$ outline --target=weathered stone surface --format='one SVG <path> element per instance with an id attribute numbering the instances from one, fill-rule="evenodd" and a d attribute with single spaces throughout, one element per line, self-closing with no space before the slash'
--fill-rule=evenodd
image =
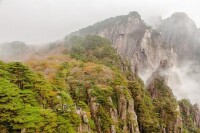
<path id="1" fill-rule="evenodd" d="M 119 119 L 124 123 L 123 132 L 135 133 L 139 133 L 138 123 L 137 120 L 137 116 L 134 109 L 134 102 L 131 96 L 127 94 L 124 93 L 123 87 L 119 87 L 118 94 L 119 92 L 118 112 L 119 110 Z"/>
<path id="2" fill-rule="evenodd" d="M 85 132 L 90 133 L 91 131 L 90 127 L 88 123 L 89 121 L 85 111 L 84 111 L 80 108 L 78 109 L 76 109 L 76 113 L 80 116 L 81 119 L 82 117 L 82 122 L 80 124 L 78 128 L 78 132 L 82 133 Z"/>
<path id="3" fill-rule="evenodd" d="M 155 30 L 145 24 L 146 23 L 142 20 L 140 15 L 136 12 L 132 12 L 128 14 L 129 15 L 114 17 L 116 18 L 111 18 L 93 25 L 93 26 L 88 27 L 81 30 L 77 32 L 72 33 L 71 35 L 81 35 L 83 36 L 88 34 L 92 34 L 99 35 L 106 38 L 112 42 L 113 46 L 122 57 L 130 61 L 133 71 L 137 67 L 141 73 L 146 72 L 151 72 L 156 69 L 159 64 L 160 60 L 167 59 L 175 60 L 176 59 L 176 55 L 173 51 L 172 49 L 166 48 L 165 47 L 161 40 L 161 34 Z"/>
<path id="4" fill-rule="evenodd" d="M 196 105 L 193 105 L 192 110 L 193 115 L 194 113 L 194 121 L 195 127 L 196 125 L 199 129 L 200 127 L 200 109 L 198 104 L 194 104 Z"/>

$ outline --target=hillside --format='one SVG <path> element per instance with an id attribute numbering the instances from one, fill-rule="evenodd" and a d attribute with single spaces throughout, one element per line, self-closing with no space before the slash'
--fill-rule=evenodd
<path id="1" fill-rule="evenodd" d="M 68 132 L 112 132 L 139 132 L 137 118 L 134 109 L 134 101 L 128 88 L 128 84 L 129 80 L 127 79 L 128 70 L 124 70 L 127 74 L 123 74 L 118 63 L 120 63 L 120 57 L 118 56 L 110 45 L 108 41 L 98 37 L 90 37 L 84 40 L 84 47 L 87 48 L 91 45 L 94 45 L 94 49 L 90 49 L 92 58 L 88 57 L 88 61 L 74 60 L 69 57 L 70 53 L 73 58 L 83 57 L 83 53 L 77 53 L 77 46 L 74 46 L 71 51 L 68 55 L 62 55 L 62 58 L 58 56 L 53 57 L 49 57 L 50 61 L 44 59 L 41 64 L 37 61 L 37 68 L 34 64 L 34 61 L 26 63 L 30 66 L 29 67 L 21 63 L 15 62 L 6 64 L 6 63 L 1 62 L 0 89 L 1 101 L 1 117 L 0 122 L 1 124 L 1 132 L 61 132 L 59 133 Z M 105 53 L 107 59 L 100 57 L 104 55 L 93 55 L 92 50 L 106 49 L 111 52 Z M 54 74 L 48 74 L 44 68 L 45 64 L 48 66 L 48 70 Z M 59 60 L 61 64 L 52 64 L 55 60 Z M 116 58 L 117 59 L 111 61 L 108 56 Z M 68 58 L 68 60 L 62 61 L 63 58 Z M 54 70 L 49 68 L 54 67 Z"/>

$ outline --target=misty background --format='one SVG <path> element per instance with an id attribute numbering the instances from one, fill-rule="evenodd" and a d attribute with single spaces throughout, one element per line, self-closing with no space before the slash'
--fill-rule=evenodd
<path id="1" fill-rule="evenodd" d="M 21 41 L 25 42 L 29 44 L 36 44 L 45 43 L 57 40 L 62 38 L 71 32 L 72 32 L 107 18 L 119 15 L 127 14 L 131 11 L 138 11 L 141 16 L 147 23 L 151 23 L 152 18 L 155 16 L 161 16 L 165 18 L 169 16 L 173 13 L 178 11 L 186 12 L 197 24 L 199 28 L 200 24 L 200 18 L 198 15 L 200 11 L 199 6 L 199 1 L 197 0 L 159 0 L 0 0 L 0 42 L 13 41 Z"/>
<path id="2" fill-rule="evenodd" d="M 104 0 L 81 0 L 83 1 L 77 0 L 0 0 L 0 43 L 16 41 L 23 41 L 21 42 L 17 42 L 21 47 L 25 47 L 22 42 L 33 45 L 38 45 L 47 43 L 55 41 L 61 39 L 70 33 L 77 30 L 88 26 L 104 19 L 120 15 L 124 15 L 129 13 L 131 11 L 138 11 L 147 24 L 153 24 L 155 18 L 161 15 L 163 19 L 170 16 L 173 12 L 183 12 L 187 13 L 189 17 L 193 19 L 196 23 L 199 28 L 200 26 L 200 18 L 199 14 L 200 10 L 199 6 L 200 2 L 197 0 L 166 0 Z M 185 98 L 190 99 L 192 103 L 200 103 L 200 65 L 190 61 L 191 62 L 186 62 L 182 65 L 178 67 L 173 70 L 178 76 L 178 77 L 169 81 L 169 84 L 178 99 Z M 6 50 L 0 49 L 0 55 L 5 54 L 7 58 L 8 53 L 1 52 Z M 14 53 L 9 50 L 7 50 L 10 56 Z M 146 80 L 150 75 L 150 74 L 143 79 Z M 10 47 L 7 47 L 4 49 L 10 49 Z"/>

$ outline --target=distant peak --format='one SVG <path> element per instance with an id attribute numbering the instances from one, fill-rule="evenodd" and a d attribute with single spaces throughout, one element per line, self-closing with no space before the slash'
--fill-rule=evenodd
<path id="1" fill-rule="evenodd" d="M 128 16 L 129 15 L 131 17 L 141 18 L 140 14 L 138 12 L 134 11 L 133 12 L 129 12 Z"/>
<path id="2" fill-rule="evenodd" d="M 182 30 L 187 30 L 187 32 L 196 31 L 197 29 L 196 23 L 185 13 L 183 12 L 176 12 L 174 13 L 169 17 L 163 21 L 163 22 L 169 26 L 168 28 L 173 27 L 177 30 L 177 29 Z"/>
<path id="3" fill-rule="evenodd" d="M 171 15 L 172 18 L 183 19 L 189 19 L 188 15 L 184 12 L 176 12 Z"/>

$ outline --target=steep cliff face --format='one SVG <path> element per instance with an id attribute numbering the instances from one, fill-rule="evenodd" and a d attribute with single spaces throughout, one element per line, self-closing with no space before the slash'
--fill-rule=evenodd
<path id="1" fill-rule="evenodd" d="M 136 12 L 130 12 L 128 15 L 120 16 L 112 18 L 102 21 L 73 33 L 70 35 L 79 35 L 84 36 L 89 34 L 98 35 L 106 38 L 111 41 L 114 48 L 116 48 L 118 53 L 124 58 L 130 61 L 132 65 L 133 71 L 137 67 L 139 68 L 139 72 L 149 72 L 147 71 L 153 72 L 158 66 L 160 61 L 164 59 L 170 59 L 174 64 L 189 59 L 198 59 L 199 55 L 200 45 L 200 34 L 199 30 L 193 20 L 188 17 L 185 13 L 178 12 L 173 14 L 168 18 L 160 21 L 155 28 L 155 30 L 149 26 L 142 20 L 140 15 Z"/>
<path id="2" fill-rule="evenodd" d="M 77 32 L 72 33 L 71 35 L 82 35 L 93 34 L 101 36 L 106 38 L 111 41 L 113 46 L 122 57 L 130 61 L 133 71 L 135 67 L 139 68 L 139 72 L 151 71 L 155 69 L 156 69 L 159 64 L 160 60 L 164 59 L 168 59 L 175 60 L 176 56 L 171 49 L 165 47 L 165 46 L 161 41 L 161 37 L 160 33 L 155 30 L 153 30 L 150 26 L 146 25 L 144 21 L 142 20 L 140 15 L 136 12 L 130 12 L 128 15 L 120 16 L 113 18 L 108 19 L 104 21 L 100 22 L 86 28 L 82 29 Z"/>
<path id="3" fill-rule="evenodd" d="M 182 131 L 182 119 L 180 113 L 179 107 L 176 99 L 172 92 L 172 90 L 167 86 L 170 70 L 170 69 L 172 66 L 172 65 L 168 60 L 164 60 L 160 62 L 160 66 L 158 68 L 147 81 L 147 85 L 146 87 L 150 94 L 154 102 L 153 102 L 160 119 L 159 120 L 160 125 L 161 123 L 162 132 L 166 133 L 171 132 L 181 133 Z"/>
<path id="4" fill-rule="evenodd" d="M 200 45 L 199 35 L 199 31 L 196 25 L 193 20 L 188 17 L 185 13 L 179 12 L 177 12 L 173 14 L 168 18 L 163 20 L 161 24 L 157 28 L 161 33 L 162 42 L 169 47 L 174 49 L 174 52 L 177 53 L 179 61 L 180 61 L 183 59 L 190 59 L 195 57 L 195 52 L 197 52 L 196 49 L 198 49 Z"/>

